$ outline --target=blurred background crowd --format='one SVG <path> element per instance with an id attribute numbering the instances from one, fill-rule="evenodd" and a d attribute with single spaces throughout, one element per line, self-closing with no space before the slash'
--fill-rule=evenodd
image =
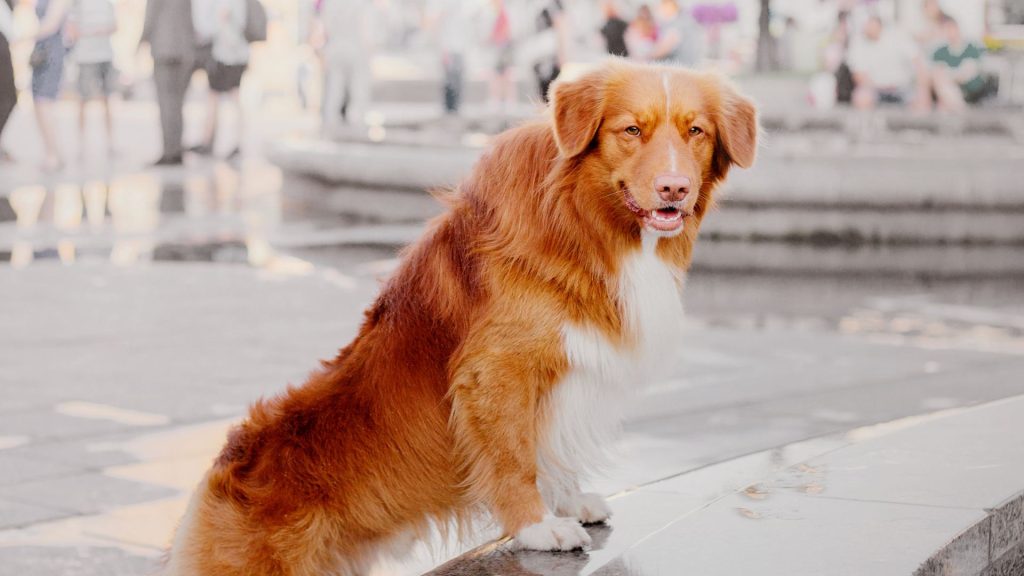
<path id="1" fill-rule="evenodd" d="M 222 108 L 235 115 L 221 155 L 236 158 L 244 141 L 244 110 L 276 101 L 317 116 L 325 130 L 364 125 L 372 112 L 375 83 L 422 78 L 436 79 L 438 108 L 457 115 L 466 101 L 466 83 L 485 83 L 484 110 L 495 115 L 543 100 L 552 81 L 564 70 L 611 54 L 642 61 L 667 61 L 737 73 L 789 75 L 806 86 L 805 97 L 791 105 L 827 109 L 848 104 L 864 110 L 878 106 L 905 106 L 915 111 L 961 111 L 971 106 L 1011 106 L 1020 101 L 1018 75 L 1024 38 L 1024 0 L 443 0 L 0 0 L 0 162 L 11 162 L 19 145 L 2 138 L 3 126 L 17 103 L 32 108 L 44 152 L 43 170 L 60 171 L 68 160 L 52 108 L 61 101 L 77 102 L 79 138 L 86 139 L 91 103 L 97 101 L 104 142 L 79 148 L 117 153 L 119 143 L 113 141 L 118 101 L 149 97 L 159 104 L 163 152 L 156 164 L 179 165 L 186 154 L 210 155 L 215 151 Z M 189 142 L 183 142 L 182 109 L 187 98 L 204 100 L 203 130 Z"/>

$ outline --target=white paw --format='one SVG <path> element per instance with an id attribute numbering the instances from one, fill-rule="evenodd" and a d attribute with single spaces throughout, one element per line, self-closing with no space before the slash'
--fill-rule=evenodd
<path id="1" fill-rule="evenodd" d="M 612 515 L 612 511 L 602 496 L 595 493 L 583 493 L 575 496 L 571 504 L 564 510 L 560 509 L 559 512 L 576 518 L 584 524 L 591 524 L 604 522 Z"/>
<path id="2" fill-rule="evenodd" d="M 591 544 L 591 538 L 575 518 L 556 517 L 547 514 L 541 522 L 531 525 L 521 530 L 516 534 L 515 539 L 519 547 L 532 550 L 549 551 L 558 550 L 565 551 L 587 547 Z"/>

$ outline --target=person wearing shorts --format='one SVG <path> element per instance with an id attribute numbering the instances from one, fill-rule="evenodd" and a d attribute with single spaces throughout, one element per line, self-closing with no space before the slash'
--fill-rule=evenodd
<path id="1" fill-rule="evenodd" d="M 30 59 L 32 70 L 31 87 L 37 124 L 44 144 L 45 158 L 42 168 L 44 172 L 55 172 L 61 170 L 64 165 L 56 134 L 54 107 L 62 86 L 65 60 L 65 51 L 63 32 L 69 9 L 69 0 L 37 0 L 35 7 L 39 25 L 34 38 L 35 42 Z"/>
<path id="2" fill-rule="evenodd" d="M 110 102 L 110 97 L 116 89 L 116 76 L 113 60 L 112 36 L 117 30 L 116 14 L 112 0 L 75 0 L 71 11 L 67 35 L 74 43 L 72 59 L 78 66 L 78 89 L 80 97 L 79 124 L 79 156 L 84 158 L 89 147 L 86 140 L 86 118 L 89 102 L 100 101 L 104 109 L 107 151 L 110 156 L 114 153 L 113 136 L 113 121 Z"/>
<path id="3" fill-rule="evenodd" d="M 212 64 L 210 77 L 209 81 L 210 89 L 215 92 L 222 95 L 232 93 L 240 88 L 242 78 L 247 68 L 247 64 L 229 64 L 220 62 L 215 59 Z"/>
<path id="4" fill-rule="evenodd" d="M 516 87 L 514 75 L 515 55 L 512 37 L 512 31 L 510 11 L 504 0 L 492 0 L 492 6 L 494 19 L 488 41 L 494 52 L 494 58 L 491 78 L 489 84 L 489 105 L 495 112 L 504 110 L 515 103 L 516 95 Z"/>
<path id="5" fill-rule="evenodd" d="M 191 0 L 193 25 L 195 32 L 195 57 L 193 73 L 201 70 L 205 75 L 209 85 L 214 74 L 213 44 L 219 24 L 219 2 L 215 0 Z M 204 143 L 212 142 L 215 138 L 219 100 L 219 94 L 212 90 L 208 90 L 207 97 L 205 121 L 201 143 L 189 147 L 188 151 L 196 154 L 207 155 L 212 153 L 212 147 Z"/>
<path id="6" fill-rule="evenodd" d="M 249 58 L 249 44 L 245 36 L 245 30 L 247 15 L 247 0 L 206 0 L 214 6 L 211 12 L 216 21 L 216 27 L 213 33 L 209 64 L 207 70 L 210 93 L 205 132 L 202 142 L 190 150 L 199 154 L 212 155 L 218 132 L 220 105 L 225 100 L 232 102 L 237 111 L 237 137 L 235 145 L 226 158 L 234 159 L 240 155 L 244 129 L 244 117 L 239 92 L 242 78 L 248 66 Z"/>

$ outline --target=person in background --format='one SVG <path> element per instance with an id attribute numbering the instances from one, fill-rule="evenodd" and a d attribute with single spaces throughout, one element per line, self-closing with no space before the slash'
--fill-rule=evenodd
<path id="1" fill-rule="evenodd" d="M 791 16 L 784 17 L 784 27 L 782 32 L 777 39 L 776 44 L 778 56 L 779 69 L 783 71 L 792 71 L 796 69 L 798 48 L 797 47 L 797 38 L 800 32 L 799 25 L 796 19 Z"/>
<path id="2" fill-rule="evenodd" d="M 943 15 L 941 24 L 945 42 L 932 54 L 933 68 L 932 77 L 939 108 L 950 111 L 960 111 L 968 104 L 975 104 L 995 94 L 998 90 L 998 85 L 994 77 L 986 76 L 982 73 L 981 64 L 984 48 L 964 39 L 959 25 L 955 19 L 947 15 Z"/>
<path id="3" fill-rule="evenodd" d="M 212 81 L 215 71 L 215 62 L 213 56 L 213 45 L 220 23 L 218 14 L 220 6 L 219 0 L 192 0 L 192 16 L 196 42 L 193 71 L 202 70 L 205 74 L 209 85 Z M 210 155 L 214 152 L 211 143 L 215 141 L 219 112 L 220 94 L 211 88 L 207 92 L 206 114 L 201 143 L 189 148 L 190 152 L 202 155 Z"/>
<path id="4" fill-rule="evenodd" d="M 660 33 L 658 41 L 650 54 L 650 59 L 662 62 L 668 62 L 688 67 L 695 67 L 700 63 L 702 56 L 704 41 L 703 31 L 700 26 L 688 11 L 683 9 L 676 0 L 662 0 L 659 6 L 658 15 Z"/>
<path id="5" fill-rule="evenodd" d="M 604 0 L 602 3 L 602 8 L 605 21 L 600 31 L 601 35 L 604 40 L 606 50 L 608 54 L 621 57 L 629 57 L 629 51 L 626 43 L 625 36 L 629 25 L 621 16 L 615 0 Z"/>
<path id="6" fill-rule="evenodd" d="M 512 43 L 511 22 L 508 8 L 504 0 L 492 0 L 493 20 L 487 42 L 494 53 L 494 58 L 489 86 L 489 106 L 492 111 L 504 110 L 506 106 L 514 104 L 516 97 L 516 88 L 514 74 L 514 66 L 515 56 Z"/>
<path id="7" fill-rule="evenodd" d="M 534 36 L 528 40 L 533 55 L 531 62 L 540 97 L 544 103 L 548 101 L 550 86 L 558 77 L 567 58 L 568 25 L 562 0 L 542 0 L 534 5 L 534 9 L 540 8 L 536 13 Z"/>
<path id="8" fill-rule="evenodd" d="M 837 15 L 836 26 L 832 32 L 826 44 L 823 55 L 824 69 L 833 75 L 835 84 L 835 102 L 843 104 L 851 104 L 854 87 L 853 76 L 848 63 L 848 57 L 851 37 L 850 28 L 850 11 L 840 11 Z"/>
<path id="9" fill-rule="evenodd" d="M 148 44 L 154 61 L 154 78 L 160 115 L 163 144 L 162 154 L 155 166 L 174 166 L 183 164 L 183 113 L 184 101 L 194 69 L 196 40 L 192 12 L 192 0 L 147 0 L 144 26 L 140 44 Z"/>
<path id="10" fill-rule="evenodd" d="M 919 110 L 930 110 L 930 82 L 926 67 L 915 44 L 896 30 L 885 29 L 880 16 L 872 15 L 866 21 L 862 35 L 852 41 L 848 61 L 856 86 L 853 96 L 853 105 L 859 109 L 874 109 L 878 103 L 909 104 Z"/>
<path id="11" fill-rule="evenodd" d="M 99 100 L 103 103 L 108 156 L 114 154 L 113 136 L 113 123 L 110 101 L 110 97 L 116 86 L 116 73 L 113 66 L 113 49 L 110 37 L 118 30 L 114 6 L 112 0 L 75 0 L 68 26 L 68 37 L 74 44 L 72 56 L 78 67 L 78 86 L 80 97 L 79 126 L 79 153 L 81 157 L 85 156 L 86 145 L 85 140 L 87 107 L 90 101 Z"/>
<path id="12" fill-rule="evenodd" d="M 247 14 L 247 0 L 207 0 L 216 4 L 217 27 L 213 39 L 211 54 L 212 58 L 212 66 L 209 73 L 210 103 L 203 142 L 194 150 L 206 154 L 212 154 L 214 147 L 217 130 L 220 102 L 225 99 L 233 104 L 237 112 L 237 130 L 235 146 L 227 156 L 229 160 L 237 158 L 241 153 L 241 144 L 244 138 L 244 116 L 240 95 L 240 85 L 248 65 L 250 54 L 249 43 L 245 36 L 245 30 Z"/>
<path id="13" fill-rule="evenodd" d="M 372 82 L 371 65 L 375 45 L 374 37 L 380 33 L 373 18 L 374 5 L 368 0 L 322 0 L 319 25 L 324 40 L 323 55 L 325 71 L 322 127 L 327 133 L 343 123 L 358 127 L 363 125 L 371 97 Z"/>
<path id="14" fill-rule="evenodd" d="M 2 146 L 2 137 L 7 123 L 17 103 L 17 90 L 15 82 L 13 65 L 10 48 L 14 30 L 13 19 L 14 0 L 0 0 L 0 162 L 9 162 L 13 159 Z"/>
<path id="15" fill-rule="evenodd" d="M 464 81 L 465 56 L 470 35 L 473 29 L 468 5 L 464 0 L 433 0 L 428 9 L 425 27 L 436 31 L 440 45 L 442 70 L 444 79 L 443 90 L 444 109 L 447 114 L 454 115 L 458 114 L 461 106 Z"/>
<path id="16" fill-rule="evenodd" d="M 659 28 L 651 10 L 648 5 L 641 5 L 637 11 L 636 16 L 629 26 L 624 37 L 631 58 L 644 62 L 650 61 L 654 50 L 659 38 Z"/>
<path id="17" fill-rule="evenodd" d="M 312 93 L 311 85 L 314 81 L 313 67 L 313 58 L 316 49 L 313 37 L 313 28 L 318 8 L 316 0 L 302 0 L 298 5 L 298 10 L 295 29 L 297 44 L 301 47 L 295 70 L 296 93 L 303 111 L 310 111 L 314 99 Z"/>
<path id="18" fill-rule="evenodd" d="M 942 22 L 946 15 L 941 6 L 939 0 L 922 0 L 922 20 L 919 27 L 914 34 L 915 39 L 923 49 L 925 54 L 930 54 L 943 44 L 943 27 Z"/>
<path id="19" fill-rule="evenodd" d="M 63 78 L 65 50 L 63 31 L 70 6 L 69 0 L 38 0 L 35 7 L 40 24 L 34 38 L 35 42 L 30 59 L 32 70 L 32 91 L 36 118 L 45 149 L 45 159 L 41 169 L 46 172 L 54 172 L 63 168 L 63 162 L 57 140 L 54 113 L 55 102 L 59 95 Z"/>

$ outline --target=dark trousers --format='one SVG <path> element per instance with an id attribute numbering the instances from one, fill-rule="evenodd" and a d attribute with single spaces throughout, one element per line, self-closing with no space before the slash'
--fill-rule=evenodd
<path id="1" fill-rule="evenodd" d="M 444 96 L 445 112 L 452 114 L 458 113 L 461 105 L 461 101 L 463 86 L 463 56 L 460 54 L 448 54 L 444 61 Z"/>
<path id="2" fill-rule="evenodd" d="M 189 60 L 172 60 L 154 62 L 154 80 L 157 92 L 157 99 L 160 112 L 161 126 L 163 138 L 163 157 L 168 158 L 180 157 L 183 153 L 183 109 L 186 94 L 193 71 L 193 62 Z"/>
<path id="3" fill-rule="evenodd" d="M 17 92 L 15 84 L 11 54 L 8 42 L 4 36 L 0 34 L 0 138 L 2 136 L 8 120 L 17 102 Z"/>

